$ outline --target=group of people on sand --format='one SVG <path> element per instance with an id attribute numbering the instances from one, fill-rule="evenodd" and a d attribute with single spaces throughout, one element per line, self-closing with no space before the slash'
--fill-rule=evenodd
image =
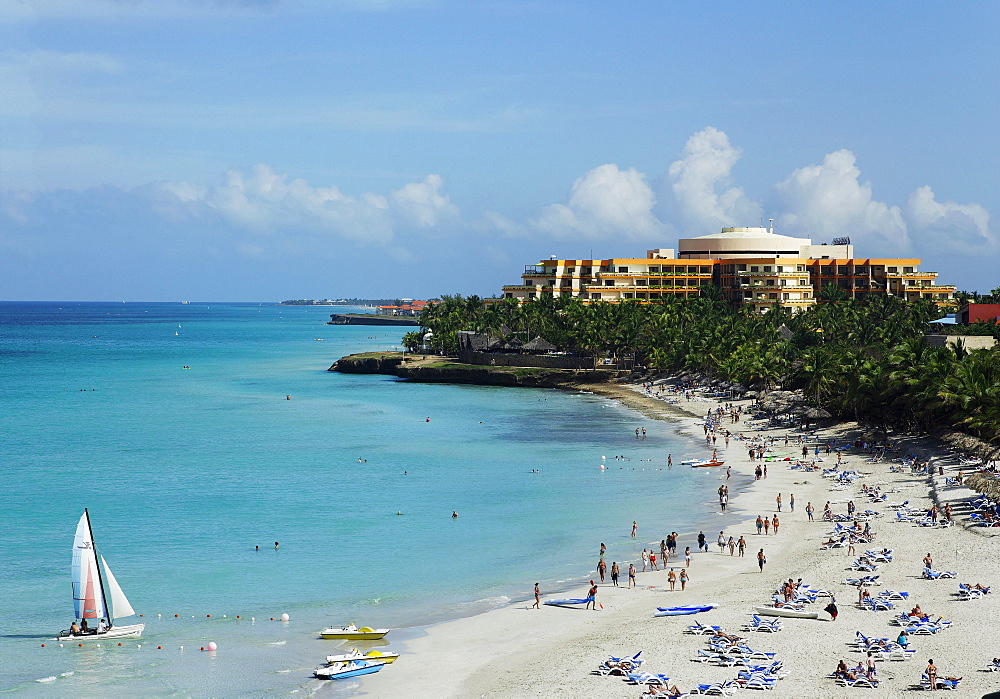
<path id="1" fill-rule="evenodd" d="M 772 518 L 758 516 L 755 523 L 758 535 L 765 534 L 763 535 L 768 535 L 773 528 L 773 534 L 777 535 L 780 524 L 779 518 L 776 513 Z"/>

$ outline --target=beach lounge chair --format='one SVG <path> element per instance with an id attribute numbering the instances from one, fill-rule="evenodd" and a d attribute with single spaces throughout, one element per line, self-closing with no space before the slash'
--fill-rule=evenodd
<path id="1" fill-rule="evenodd" d="M 984 671 L 989 672 L 996 672 L 1000 671 L 1000 663 L 996 662 L 997 661 L 992 661 L 985 669 Z"/>
<path id="2" fill-rule="evenodd" d="M 782 624 L 780 620 L 775 620 L 771 621 L 762 619 L 759 615 L 754 614 L 750 623 L 745 626 L 745 630 L 751 631 L 768 632 L 776 632 L 781 630 Z"/>
<path id="3" fill-rule="evenodd" d="M 880 584 L 879 579 L 880 575 L 869 575 L 854 579 L 848 579 L 844 581 L 847 584 L 855 586 L 876 586 Z"/>
<path id="4" fill-rule="evenodd" d="M 891 600 L 908 600 L 910 593 L 908 592 L 901 592 L 893 590 L 885 590 L 877 594 L 879 598 Z"/>
<path id="5" fill-rule="evenodd" d="M 965 584 L 959 583 L 959 590 L 958 595 L 961 600 L 978 599 L 989 593 L 989 588 L 982 589 L 971 587 Z"/>
<path id="6" fill-rule="evenodd" d="M 925 567 L 922 573 L 922 577 L 933 580 L 944 579 L 952 579 L 956 578 L 956 573 L 949 571 L 938 571 Z"/>
<path id="7" fill-rule="evenodd" d="M 954 678 L 938 677 L 936 681 L 936 689 L 942 690 L 953 690 L 958 688 L 962 678 Z M 923 689 L 927 690 L 931 689 L 930 679 L 926 673 L 923 673 L 920 684 Z"/>
<path id="8" fill-rule="evenodd" d="M 699 685 L 695 690 L 692 690 L 691 694 L 732 696 L 737 688 L 736 681 L 730 680 L 722 683 L 706 684 Z"/>
<path id="9" fill-rule="evenodd" d="M 713 625 L 705 625 L 697 621 L 692 625 L 688 626 L 684 633 L 687 633 L 697 635 L 703 635 L 719 633 L 723 630 L 721 626 Z"/>
<path id="10" fill-rule="evenodd" d="M 866 688 L 877 689 L 880 683 L 880 681 L 876 679 L 869 679 L 865 677 L 860 677 L 854 680 L 840 677 L 842 678 L 837 678 L 836 683 L 841 686 L 856 688 Z"/>
<path id="11" fill-rule="evenodd" d="M 755 675 L 742 682 L 738 680 L 737 681 L 743 689 L 754 690 L 768 690 L 773 689 L 776 685 L 778 680 L 775 678 L 769 678 Z"/>
<path id="12" fill-rule="evenodd" d="M 642 673 L 631 673 L 626 677 L 629 683 L 637 685 L 666 684 L 670 678 L 664 675 L 644 672 Z"/>
<path id="13" fill-rule="evenodd" d="M 852 563 L 849 568 L 851 570 L 870 573 L 878 570 L 878 565 L 873 563 L 867 563 L 863 562 L 859 559 L 855 559 Z"/>
<path id="14" fill-rule="evenodd" d="M 916 653 L 916 649 L 905 649 L 896 647 L 898 648 L 882 651 L 875 656 L 877 660 L 898 661 L 906 661 L 912 658 Z"/>

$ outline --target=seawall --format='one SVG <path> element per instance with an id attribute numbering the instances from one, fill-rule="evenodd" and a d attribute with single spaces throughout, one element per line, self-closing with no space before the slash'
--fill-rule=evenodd
<path id="1" fill-rule="evenodd" d="M 582 384 L 594 384 L 605 383 L 615 378 L 619 372 L 603 370 L 580 370 L 526 367 L 499 367 L 463 364 L 446 358 L 426 355 L 409 355 L 405 357 L 400 353 L 366 353 L 346 356 L 336 361 L 328 370 L 346 373 L 392 375 L 414 381 L 516 387 L 564 387 Z"/>

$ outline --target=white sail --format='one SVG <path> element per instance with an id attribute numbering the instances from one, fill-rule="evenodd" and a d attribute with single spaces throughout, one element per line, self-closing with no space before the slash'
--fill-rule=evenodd
<path id="1" fill-rule="evenodd" d="M 101 587 L 89 518 L 86 511 L 80 520 L 75 534 L 71 572 L 75 613 L 76 619 L 99 619 L 107 617 Z"/>
<path id="2" fill-rule="evenodd" d="M 103 566 L 108 590 L 110 595 L 111 618 L 114 619 L 131 616 L 135 614 L 133 609 L 105 560 L 101 555 L 101 562 Z"/>

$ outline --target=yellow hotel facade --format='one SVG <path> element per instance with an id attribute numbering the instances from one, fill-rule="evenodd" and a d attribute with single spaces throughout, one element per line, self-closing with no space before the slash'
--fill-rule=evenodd
<path id="1" fill-rule="evenodd" d="M 813 244 L 811 240 L 774 234 L 773 228 L 723 228 L 721 233 L 679 240 L 677 249 L 649 249 L 644 258 L 617 258 L 597 260 L 563 260 L 554 258 L 526 266 L 521 284 L 503 286 L 503 297 L 523 300 L 536 298 L 543 293 L 578 298 L 588 301 L 656 300 L 667 296 L 697 298 L 701 285 L 717 285 L 730 303 L 749 305 L 762 312 L 778 305 L 797 312 L 815 304 L 818 292 L 830 283 L 851 298 L 883 293 L 910 301 L 925 299 L 942 306 L 953 303 L 956 286 L 937 284 L 937 272 L 919 272 L 920 259 L 856 258 L 849 238 L 836 238 L 832 244 Z"/>

